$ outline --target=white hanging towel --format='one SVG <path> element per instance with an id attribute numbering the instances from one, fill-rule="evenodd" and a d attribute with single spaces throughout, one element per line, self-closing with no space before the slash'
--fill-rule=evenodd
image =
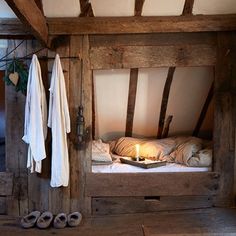
<path id="1" fill-rule="evenodd" d="M 53 67 L 50 87 L 49 92 L 50 90 L 49 110 L 48 125 L 52 130 L 52 159 L 51 180 L 50 185 L 53 187 L 68 186 L 69 180 L 69 163 L 68 156 L 67 135 L 70 131 L 70 119 L 67 98 L 66 93 L 65 82 L 62 68 L 59 55 L 57 53 L 54 63 Z"/>
<path id="2" fill-rule="evenodd" d="M 45 91 L 42 80 L 40 64 L 36 55 L 33 55 L 32 60 L 29 71 L 27 86 L 27 92 L 25 108 L 25 115 L 24 134 L 23 139 L 25 143 L 29 144 L 28 151 L 27 168 L 29 168 L 31 172 L 36 172 L 41 173 L 41 161 L 46 158 L 45 145 L 45 141 L 47 134 L 47 105 L 46 100 Z"/>

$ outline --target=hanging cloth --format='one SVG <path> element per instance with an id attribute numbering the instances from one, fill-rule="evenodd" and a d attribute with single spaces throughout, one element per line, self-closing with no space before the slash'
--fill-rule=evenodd
<path id="1" fill-rule="evenodd" d="M 42 80 L 40 64 L 36 55 L 33 55 L 29 71 L 27 86 L 27 91 L 25 107 L 25 113 L 24 134 L 23 139 L 25 143 L 29 144 L 28 151 L 27 168 L 29 168 L 31 172 L 36 172 L 41 173 L 41 161 L 46 158 L 45 144 L 45 140 L 47 135 L 47 107 L 45 91 Z"/>
<path id="2" fill-rule="evenodd" d="M 67 98 L 66 93 L 65 82 L 62 68 L 59 55 L 57 53 L 54 63 L 53 67 L 50 87 L 49 92 L 50 90 L 49 110 L 48 125 L 52 130 L 52 159 L 51 180 L 50 185 L 53 187 L 68 186 L 69 180 L 69 163 L 68 156 L 67 135 L 70 131 L 70 119 Z"/>

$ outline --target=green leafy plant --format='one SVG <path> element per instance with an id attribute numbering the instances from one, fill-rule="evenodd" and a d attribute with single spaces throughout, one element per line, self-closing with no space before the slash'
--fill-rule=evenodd
<path id="1" fill-rule="evenodd" d="M 21 91 L 25 96 L 27 91 L 28 71 L 28 68 L 26 64 L 24 64 L 24 62 L 18 59 L 13 59 L 13 60 L 9 65 L 7 68 L 7 70 L 6 74 L 3 78 L 3 79 L 7 85 L 11 85 L 15 86 L 15 90 L 18 91 L 16 92 Z M 10 75 L 11 74 L 15 72 L 17 72 L 19 76 L 19 79 L 16 85 L 11 81 L 9 77 Z"/>

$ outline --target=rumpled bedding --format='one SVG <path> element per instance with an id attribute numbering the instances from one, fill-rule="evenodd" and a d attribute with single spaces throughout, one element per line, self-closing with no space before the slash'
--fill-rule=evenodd
<path id="1" fill-rule="evenodd" d="M 123 137 L 114 142 L 111 143 L 111 151 L 121 156 L 135 157 L 136 153 L 135 144 L 140 144 L 140 156 L 147 158 L 150 158 L 154 160 L 165 160 L 169 162 L 174 162 L 179 164 L 183 164 L 187 166 L 194 167 L 206 167 L 211 166 L 212 162 L 212 146 L 211 142 L 198 138 L 194 137 L 174 137 L 163 139 L 155 139 L 151 140 L 145 139 L 140 139 L 128 137 Z"/>
<path id="2" fill-rule="evenodd" d="M 94 140 L 92 143 L 92 163 L 93 165 L 97 165 L 112 164 L 112 159 L 110 153 L 110 149 L 109 144 L 105 143 L 103 143 L 101 139 L 97 140 Z"/>

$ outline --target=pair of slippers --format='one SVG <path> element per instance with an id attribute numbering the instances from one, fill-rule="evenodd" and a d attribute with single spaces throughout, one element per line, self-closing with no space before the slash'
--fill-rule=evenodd
<path id="1" fill-rule="evenodd" d="M 35 226 L 35 224 L 38 228 L 43 229 L 45 229 L 49 227 L 53 222 L 53 228 L 61 229 L 67 226 L 74 227 L 79 225 L 82 219 L 82 215 L 78 212 L 74 212 L 68 215 L 64 213 L 60 213 L 54 217 L 52 213 L 47 211 L 41 214 L 39 211 L 34 211 L 32 212 L 21 219 L 21 226 L 24 228 L 31 228 Z"/>

